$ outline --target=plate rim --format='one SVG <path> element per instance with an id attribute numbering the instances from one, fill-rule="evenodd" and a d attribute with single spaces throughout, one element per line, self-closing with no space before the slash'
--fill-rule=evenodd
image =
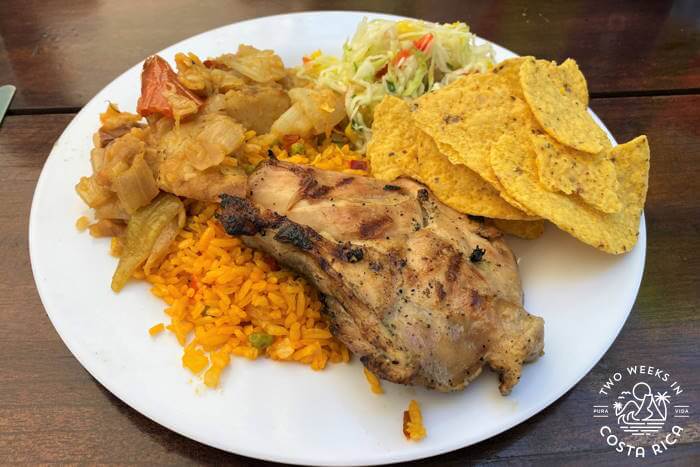
<path id="1" fill-rule="evenodd" d="M 143 63 L 144 58 L 121 73 L 104 86 L 89 100 L 71 120 L 54 143 L 44 163 L 32 196 L 28 227 L 28 246 L 33 279 L 44 310 L 57 333 L 72 355 L 95 380 L 123 403 L 155 423 L 185 437 L 207 446 L 229 453 L 267 461 L 280 462 L 296 465 L 332 465 L 343 466 L 357 464 L 340 460 L 331 463 L 315 461 L 311 461 L 294 456 L 288 456 L 238 446 L 235 451 L 230 447 L 216 441 L 206 440 L 196 432 L 192 432 L 183 427 L 159 420 L 149 409 L 138 401 L 125 395 L 96 375 L 93 365 L 87 364 L 84 356 L 79 356 L 65 337 L 47 305 L 48 294 L 38 277 L 36 254 L 32 245 L 36 243 L 37 229 L 32 227 L 37 223 L 39 195 L 48 177 L 46 169 L 47 164 L 70 129 L 75 125 L 78 118 L 98 97 L 102 91 Z M 433 448 L 425 448 L 425 452 L 391 452 L 379 459 L 371 460 L 363 460 L 362 465 L 385 465 L 401 462 L 419 460 L 458 450 L 483 442 L 520 425 L 541 412 L 558 400 L 576 386 L 600 361 L 613 346 L 633 309 L 646 267 L 647 238 L 645 216 L 643 211 L 640 217 L 639 237 L 635 248 L 641 247 L 641 257 L 642 265 L 635 278 L 636 286 L 624 318 L 620 322 L 610 342 L 599 351 L 592 364 L 569 385 L 562 386 L 560 391 L 556 391 L 549 398 L 543 399 L 529 411 L 516 417 L 520 421 L 498 425 L 492 429 L 481 433 L 474 442 L 457 442 Z M 235 25 L 292 17 L 319 15 L 354 15 L 378 18 L 399 19 L 419 19 L 400 15 L 359 10 L 311 10 L 254 17 L 213 28 L 191 36 L 169 45 L 154 54 L 160 54 L 167 49 L 174 48 L 183 43 Z M 474 33 L 476 37 L 502 49 L 515 56 L 520 56 L 513 51 Z M 612 136 L 606 125 L 589 107 L 588 111 L 601 123 L 608 134 Z"/>

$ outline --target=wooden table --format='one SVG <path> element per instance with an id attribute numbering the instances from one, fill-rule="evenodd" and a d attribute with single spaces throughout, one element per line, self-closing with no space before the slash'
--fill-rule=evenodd
<path id="1" fill-rule="evenodd" d="M 27 218 L 37 177 L 54 141 L 85 102 L 118 74 L 151 53 L 191 35 L 243 19 L 284 12 L 320 9 L 366 9 L 443 21 L 466 20 L 477 33 L 519 53 L 558 60 L 575 57 L 588 78 L 592 97 L 591 105 L 620 142 L 647 133 L 652 149 L 652 168 L 647 206 L 648 250 L 646 269 L 636 304 L 617 341 L 598 364 L 578 385 L 541 413 L 505 433 L 471 447 L 420 462 L 425 465 L 463 465 L 469 463 L 568 464 L 607 465 L 631 461 L 604 444 L 591 412 L 599 386 L 613 371 L 634 364 L 650 364 L 679 377 L 696 411 L 688 420 L 681 441 L 656 460 L 675 464 L 700 465 L 700 419 L 696 416 L 700 401 L 700 318 L 700 192 L 700 3 L 689 1 L 609 2 L 605 1 L 541 2 L 512 0 L 496 2 L 374 1 L 219 2 L 215 0 L 152 2 L 130 0 L 53 2 L 38 1 L 4 1 L 0 7 L 0 84 L 13 83 L 19 89 L 0 131 L 0 249 L 3 253 L 0 269 L 0 360 L 0 463 L 225 463 L 256 466 L 261 462 L 225 453 L 177 435 L 138 414 L 109 393 L 86 372 L 65 347 L 48 320 L 34 286 L 27 250 Z"/>

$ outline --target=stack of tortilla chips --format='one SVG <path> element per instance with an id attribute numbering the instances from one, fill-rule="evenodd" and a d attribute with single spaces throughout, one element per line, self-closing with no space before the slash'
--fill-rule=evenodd
<path id="1" fill-rule="evenodd" d="M 543 218 L 584 242 L 614 255 L 629 251 L 637 241 L 640 217 L 646 197 L 649 168 L 649 148 L 645 135 L 613 148 L 607 136 L 587 111 L 588 95 L 587 84 L 575 61 L 568 59 L 560 65 L 531 57 L 508 59 L 489 72 L 469 74 L 449 85 L 409 103 L 394 97 L 387 97 L 376 108 L 368 152 L 374 176 L 387 181 L 405 175 L 425 183 L 443 203 L 463 213 L 492 218 L 498 228 L 525 238 L 535 238 L 543 232 Z"/>

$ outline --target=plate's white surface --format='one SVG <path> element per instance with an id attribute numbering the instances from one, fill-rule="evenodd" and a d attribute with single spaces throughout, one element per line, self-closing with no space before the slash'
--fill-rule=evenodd
<path id="1" fill-rule="evenodd" d="M 584 245 L 549 225 L 545 235 L 536 241 L 509 241 L 520 260 L 527 310 L 545 318 L 545 356 L 525 367 L 523 377 L 509 397 L 499 396 L 496 376 L 488 371 L 462 393 L 442 394 L 384 383 L 386 394 L 378 397 L 370 393 L 359 363 L 332 366 L 318 373 L 301 366 L 260 360 L 253 363 L 236 358 L 222 377 L 222 390 L 202 390 L 202 384 L 180 365 L 181 348 L 168 332 L 151 339 L 146 329 L 165 318 L 164 304 L 149 294 L 145 284 L 132 283 L 118 296 L 110 291 L 110 279 L 116 263 L 108 254 L 108 242 L 78 233 L 73 224 L 79 216 L 89 213 L 72 188 L 80 176 L 90 174 L 91 136 L 98 126 L 98 115 L 110 100 L 133 112 L 140 89 L 140 63 L 99 92 L 72 121 L 53 148 L 40 177 L 31 209 L 29 240 L 34 277 L 48 315 L 67 346 L 85 368 L 111 392 L 144 415 L 181 434 L 213 446 L 252 457 L 303 464 L 377 464 L 424 457 L 464 447 L 500 433 L 534 415 L 562 395 L 588 373 L 612 343 L 624 323 L 635 300 L 644 265 L 646 234 L 643 218 L 638 244 L 628 255 L 611 256 Z M 277 51 L 288 66 L 299 64 L 303 55 L 319 48 L 336 53 L 362 17 L 380 15 L 342 12 L 315 12 L 256 19 L 220 28 L 194 37 L 166 49 L 160 55 L 171 61 L 177 51 L 192 51 L 203 57 L 234 51 L 241 42 Z M 406 442 L 401 431 L 402 413 L 411 398 L 420 400 L 429 437 L 419 443 Z M 498 60 L 514 55 L 496 46 Z"/>

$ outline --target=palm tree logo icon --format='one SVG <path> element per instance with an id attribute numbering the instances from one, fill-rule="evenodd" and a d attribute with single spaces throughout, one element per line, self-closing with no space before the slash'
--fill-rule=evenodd
<path id="1" fill-rule="evenodd" d="M 659 432 L 665 424 L 667 416 L 667 409 L 670 402 L 670 397 L 667 392 L 653 394 L 650 386 L 645 382 L 637 382 L 631 392 L 627 391 L 621 392 L 613 406 L 619 427 L 624 431 L 639 436 L 650 435 Z"/>

